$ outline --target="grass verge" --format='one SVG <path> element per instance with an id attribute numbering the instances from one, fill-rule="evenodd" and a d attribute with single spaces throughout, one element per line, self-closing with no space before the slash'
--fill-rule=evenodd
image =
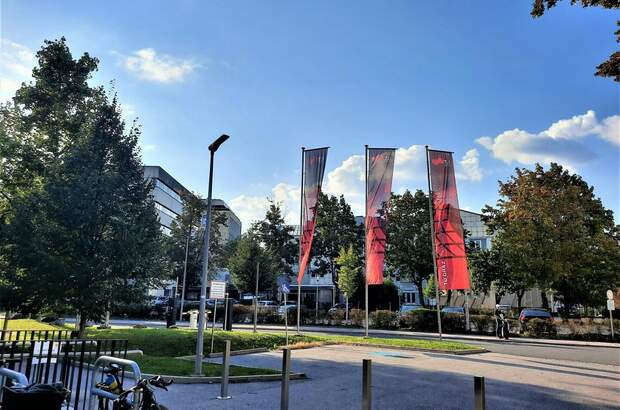
<path id="1" fill-rule="evenodd" d="M 43 330 L 41 331 L 50 330 L 66 330 L 65 328 L 52 325 L 45 323 L 40 322 L 33 319 L 12 319 L 8 321 L 8 330 Z M 2 329 L 4 325 L 4 318 L 0 322 L 0 329 Z"/>
<path id="2" fill-rule="evenodd" d="M 194 362 L 192 361 L 178 359 L 170 357 L 145 355 L 141 356 L 137 355 L 129 355 L 128 358 L 137 362 L 140 368 L 143 373 L 177 376 L 191 376 L 194 372 Z M 277 370 L 245 367 L 230 365 L 230 376 L 264 375 L 275 374 L 279 374 Z M 203 363 L 203 375 L 209 377 L 219 377 L 222 373 L 221 364 Z"/>

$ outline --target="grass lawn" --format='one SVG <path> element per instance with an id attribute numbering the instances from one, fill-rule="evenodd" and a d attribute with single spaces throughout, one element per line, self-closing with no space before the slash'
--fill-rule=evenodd
<path id="1" fill-rule="evenodd" d="M 8 330 L 63 330 L 67 329 L 60 327 L 40 322 L 33 319 L 13 319 L 8 321 Z M 4 319 L 0 321 L 0 329 L 2 329 L 4 325 Z"/>
<path id="2" fill-rule="evenodd" d="M 137 355 L 129 355 L 128 358 L 137 362 L 142 372 L 151 374 L 155 374 L 179 376 L 191 376 L 194 372 L 194 361 L 177 359 L 169 357 L 145 355 L 141 356 Z M 279 374 L 279 371 L 268 369 L 252 368 L 230 365 L 230 376 L 260 375 L 275 374 Z M 221 376 L 222 372 L 221 365 L 217 364 L 205 363 L 203 366 L 203 375 L 211 377 L 217 376 Z"/>
<path id="3" fill-rule="evenodd" d="M 88 336 L 98 338 L 110 338 L 127 339 L 129 343 L 129 349 L 140 349 L 148 356 L 160 356 L 175 357 L 195 354 L 196 330 L 182 329 L 139 329 L 127 328 L 125 329 L 112 329 L 104 330 L 88 329 Z M 475 349 L 479 347 L 459 342 L 416 339 L 386 338 L 365 338 L 357 336 L 323 335 L 301 335 L 289 334 L 289 344 L 321 342 L 326 343 L 336 343 L 367 344 L 400 347 L 445 350 L 453 351 Z M 214 352 L 222 352 L 226 338 L 231 340 L 231 350 L 238 350 L 254 348 L 260 348 L 275 349 L 285 344 L 285 333 L 253 333 L 249 331 L 236 331 L 232 332 L 214 331 Z M 210 339 L 211 335 L 210 331 L 205 333 L 205 352 L 210 351 Z"/>

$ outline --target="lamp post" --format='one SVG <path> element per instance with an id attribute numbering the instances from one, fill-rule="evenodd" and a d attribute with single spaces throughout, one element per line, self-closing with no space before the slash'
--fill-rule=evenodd
<path id="1" fill-rule="evenodd" d="M 214 155 L 218 149 L 230 136 L 223 134 L 208 147 L 210 154 L 210 163 L 208 189 L 207 205 L 207 209 L 203 247 L 203 261 L 201 281 L 198 330 L 197 337 L 195 365 L 195 375 L 202 375 L 203 342 L 205 322 L 206 300 L 206 293 L 208 269 L 209 255 L 210 224 L 211 220 L 212 185 L 213 179 Z"/>

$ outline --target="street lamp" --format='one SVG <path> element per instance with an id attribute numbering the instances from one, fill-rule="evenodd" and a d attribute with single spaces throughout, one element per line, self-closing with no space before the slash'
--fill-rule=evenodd
<path id="1" fill-rule="evenodd" d="M 212 191 L 214 155 L 217 150 L 230 137 L 224 133 L 209 146 L 210 156 L 209 182 L 208 185 L 207 209 L 203 247 L 203 261 L 201 281 L 198 330 L 197 337 L 195 365 L 195 375 L 202 375 L 203 342 L 205 322 L 206 300 L 206 292 L 208 271 L 209 253 L 210 228 L 211 216 Z"/>

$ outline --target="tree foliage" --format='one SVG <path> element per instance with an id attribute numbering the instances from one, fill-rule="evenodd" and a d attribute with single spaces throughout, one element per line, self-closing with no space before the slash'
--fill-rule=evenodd
<path id="1" fill-rule="evenodd" d="M 338 267 L 336 261 L 342 248 L 347 249 L 352 245 L 353 251 L 358 258 L 362 258 L 363 246 L 363 227 L 356 224 L 355 217 L 350 206 L 346 201 L 343 196 L 337 197 L 329 195 L 321 194 L 318 201 L 316 226 L 312 250 L 314 258 L 313 263 L 315 273 L 320 275 L 331 274 L 334 285 L 338 286 Z"/>
<path id="2" fill-rule="evenodd" d="M 265 249 L 271 253 L 276 259 L 280 273 L 292 274 L 292 266 L 298 256 L 298 246 L 293 236 L 293 227 L 286 224 L 283 217 L 281 204 L 270 199 L 269 207 L 265 215 L 265 219 L 259 222 L 252 228 Z"/>
<path id="3" fill-rule="evenodd" d="M 613 78 L 615 82 L 620 82 L 620 51 L 616 51 L 605 61 L 597 66 L 596 76 L 607 77 Z M 583 8 L 590 7 L 601 7 L 607 9 L 620 9 L 620 1 L 616 0 L 570 0 L 570 4 L 573 5 L 580 4 Z M 535 18 L 543 16 L 545 12 L 554 7 L 555 7 L 560 0 L 534 0 L 531 15 Z M 620 29 L 614 33 L 617 37 L 617 42 L 620 43 Z M 618 26 L 620 26 L 620 21 L 618 21 Z"/>
<path id="4" fill-rule="evenodd" d="M 73 309 L 81 313 L 83 331 L 86 319 L 99 319 L 111 302 L 143 297 L 147 287 L 154 285 L 165 271 L 166 260 L 162 248 L 162 238 L 150 191 L 152 186 L 144 181 L 138 146 L 139 127 L 134 126 L 126 133 L 116 96 L 109 97 L 101 87 L 90 87 L 87 82 L 97 68 L 98 60 L 86 54 L 74 60 L 64 39 L 47 42 L 37 54 L 38 65 L 33 71 L 34 82 L 22 85 L 14 98 L 14 104 L 2 106 L 0 119 L 1 153 L 0 189 L 3 197 L 0 242 L 2 253 L 0 259 L 9 268 L 2 272 L 1 283 L 18 291 L 20 308 L 33 311 L 43 308 Z"/>
<path id="5" fill-rule="evenodd" d="M 385 257 L 387 268 L 400 276 L 401 280 L 410 280 L 418 286 L 419 298 L 423 303 L 423 281 L 429 278 L 433 272 L 433 267 L 428 197 L 423 191 L 418 190 L 412 195 L 407 189 L 401 196 L 393 194 L 385 211 L 387 215 L 387 241 Z"/>
<path id="6" fill-rule="evenodd" d="M 362 268 L 359 257 L 354 250 L 352 244 L 347 248 L 341 248 L 339 255 L 336 259 L 336 262 L 339 268 L 338 282 L 338 286 L 347 299 L 352 298 L 357 290 L 360 280 Z"/>
<path id="7" fill-rule="evenodd" d="M 497 232 L 493 242 L 495 251 L 506 273 L 498 277 L 499 285 L 510 292 L 519 292 L 537 285 L 542 291 L 555 290 L 567 307 L 576 303 L 593 306 L 602 304 L 606 289 L 616 289 L 620 284 L 620 245 L 619 228 L 614 223 L 612 211 L 604 208 L 600 200 L 594 196 L 593 187 L 589 186 L 579 175 L 572 174 L 553 162 L 548 170 L 537 164 L 534 170 L 517 169 L 515 175 L 506 182 L 500 182 L 500 197 L 495 208 L 488 206 L 483 210 L 483 220 L 492 231 Z"/>
<path id="8" fill-rule="evenodd" d="M 270 290 L 274 288 L 275 284 L 275 277 L 279 274 L 280 262 L 270 251 L 262 246 L 257 235 L 250 230 L 237 240 L 234 251 L 228 261 L 228 265 L 234 284 L 240 292 L 254 292 L 256 284 L 257 264 L 258 262 L 260 271 L 259 276 L 259 290 Z"/>

